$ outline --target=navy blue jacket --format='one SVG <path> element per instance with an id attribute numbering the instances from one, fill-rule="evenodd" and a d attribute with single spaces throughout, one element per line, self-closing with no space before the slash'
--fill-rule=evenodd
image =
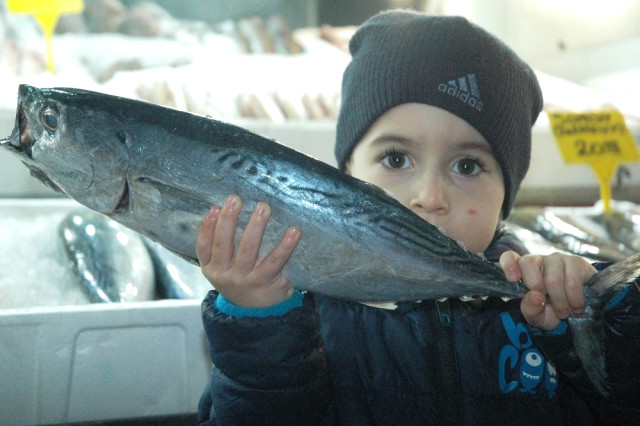
<path id="1" fill-rule="evenodd" d="M 201 425 L 296 425 L 313 424 L 370 425 L 409 425 L 450 424 L 483 425 L 640 424 L 640 331 L 640 291 L 632 286 L 622 301 L 607 312 L 606 346 L 612 396 L 606 401 L 592 388 L 571 348 L 570 330 L 565 328 L 549 333 L 530 327 L 520 313 L 519 300 L 504 301 L 497 298 L 474 302 L 463 302 L 453 298 L 443 302 L 430 301 L 397 303 L 395 309 L 385 309 L 309 294 L 305 295 L 303 305 L 281 316 L 235 318 L 218 311 L 213 305 L 218 293 L 211 291 L 202 304 L 202 315 L 214 367 L 200 403 L 199 414 Z M 503 237 L 494 247 L 494 258 L 507 248 L 518 248 Z"/>

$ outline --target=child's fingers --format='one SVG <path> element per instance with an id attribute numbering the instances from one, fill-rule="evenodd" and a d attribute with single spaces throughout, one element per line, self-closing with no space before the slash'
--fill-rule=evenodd
<path id="1" fill-rule="evenodd" d="M 219 214 L 213 237 L 211 259 L 208 265 L 219 271 L 225 271 L 231 266 L 235 250 L 234 238 L 237 224 L 237 220 L 242 208 L 242 199 L 236 195 L 230 195 L 227 199 Z"/>
<path id="2" fill-rule="evenodd" d="M 538 327 L 544 323 L 544 317 L 546 296 L 541 292 L 534 290 L 527 293 L 523 298 L 521 302 L 521 311 L 525 318 L 530 324 Z"/>
<path id="3" fill-rule="evenodd" d="M 544 270 L 542 256 L 532 255 L 525 255 L 520 258 L 518 262 L 523 283 L 530 290 L 537 290 L 545 293 Z"/>
<path id="4" fill-rule="evenodd" d="M 566 279 L 565 286 L 565 291 L 568 304 L 571 311 L 577 313 L 583 313 L 585 306 L 584 285 L 588 279 L 597 271 L 590 264 L 580 257 L 573 256 L 566 259 L 565 270 L 565 275 Z"/>
<path id="5" fill-rule="evenodd" d="M 528 323 L 536 327 L 546 330 L 553 330 L 558 326 L 560 321 L 550 306 L 546 302 L 546 297 L 544 293 L 533 289 L 524 296 L 521 302 L 521 311 Z"/>
<path id="6" fill-rule="evenodd" d="M 566 288 L 567 277 L 566 276 L 566 266 L 567 256 L 559 254 L 552 254 L 544 258 L 543 274 L 544 283 L 549 300 L 557 316 L 562 319 L 566 319 L 569 315 L 571 310 L 567 297 Z"/>
<path id="7" fill-rule="evenodd" d="M 503 253 L 500 257 L 499 261 L 502 268 L 508 280 L 512 282 L 515 282 L 522 279 L 520 268 L 518 262 L 521 257 L 519 254 L 514 251 L 509 250 Z"/>
<path id="8" fill-rule="evenodd" d="M 297 246 L 301 237 L 301 231 L 296 227 L 291 227 L 286 232 L 282 239 L 270 253 L 262 259 L 258 267 L 260 269 L 260 273 L 274 277 L 279 274 Z"/>
<path id="9" fill-rule="evenodd" d="M 235 256 L 233 260 L 233 265 L 236 272 L 246 275 L 250 273 L 256 265 L 257 260 L 265 229 L 270 216 L 270 208 L 268 204 L 260 201 L 256 206 L 252 215 L 244 231 Z"/>
<path id="10" fill-rule="evenodd" d="M 215 229 L 220 211 L 219 206 L 213 206 L 205 216 L 200 226 L 196 242 L 196 254 L 199 262 L 202 267 L 206 266 L 210 262 L 211 256 L 213 238 Z"/>

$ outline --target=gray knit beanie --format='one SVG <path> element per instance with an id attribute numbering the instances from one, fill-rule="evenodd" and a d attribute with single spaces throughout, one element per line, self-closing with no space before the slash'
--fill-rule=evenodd
<path id="1" fill-rule="evenodd" d="M 343 75 L 341 108 L 338 120 L 335 153 L 339 168 L 343 170 L 356 145 L 376 119 L 392 107 L 406 103 L 423 103 L 441 108 L 465 120 L 481 133 L 490 144 L 502 169 L 505 185 L 505 198 L 502 208 L 504 219 L 508 216 L 520 185 L 529 167 L 531 152 L 531 129 L 541 110 L 543 103 L 541 90 L 534 72 L 506 45 L 488 32 L 461 17 L 433 16 L 406 11 L 381 12 L 360 26 L 350 42 L 350 51 L 353 58 Z"/>

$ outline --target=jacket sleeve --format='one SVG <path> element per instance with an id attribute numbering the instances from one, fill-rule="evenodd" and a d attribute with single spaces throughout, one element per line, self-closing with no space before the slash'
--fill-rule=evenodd
<path id="1" fill-rule="evenodd" d="M 212 361 L 214 365 L 209 382 L 200 401 L 199 417 L 202 424 L 221 425 L 246 424 L 318 424 L 329 423 L 333 393 L 326 360 L 323 354 L 314 297 L 306 294 L 302 306 L 291 310 L 280 316 L 270 316 L 263 318 L 230 316 L 216 309 L 214 302 L 218 294 L 212 290 L 202 303 L 202 318 Z"/>
<path id="2" fill-rule="evenodd" d="M 570 328 L 550 333 L 533 328 L 532 335 L 559 372 L 569 379 L 574 387 L 585 397 L 593 411 L 604 421 L 615 419 L 616 424 L 626 424 L 626 420 L 637 420 L 640 416 L 640 359 L 637 355 L 640 351 L 640 278 L 633 283 L 614 298 L 606 309 L 601 324 L 606 360 L 607 379 L 609 394 L 607 398 L 602 397 L 591 384 L 572 345 Z M 602 265 L 595 265 L 600 269 Z"/>

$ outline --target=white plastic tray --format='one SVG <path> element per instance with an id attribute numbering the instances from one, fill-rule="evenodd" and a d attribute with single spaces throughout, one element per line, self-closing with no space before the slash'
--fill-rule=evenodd
<path id="1" fill-rule="evenodd" d="M 0 425 L 12 425 L 66 423 L 138 418 L 190 413 L 196 412 L 199 399 L 209 376 L 211 366 L 200 316 L 200 300 L 158 300 L 125 304 L 92 304 L 59 306 L 23 307 L 0 310 Z M 0 199 L 0 220 L 19 217 L 27 221 L 39 216 L 58 213 L 78 206 L 70 200 L 26 200 Z M 4 262 L 0 275 L 29 273 L 25 271 L 8 270 L 12 262 Z M 5 259 L 16 255 L 3 251 L 11 244 L 0 244 L 0 253 Z M 63 283 L 51 282 L 51 287 Z M 32 240 L 23 244 L 35 244 Z M 42 240 L 39 244 L 51 243 Z"/>

